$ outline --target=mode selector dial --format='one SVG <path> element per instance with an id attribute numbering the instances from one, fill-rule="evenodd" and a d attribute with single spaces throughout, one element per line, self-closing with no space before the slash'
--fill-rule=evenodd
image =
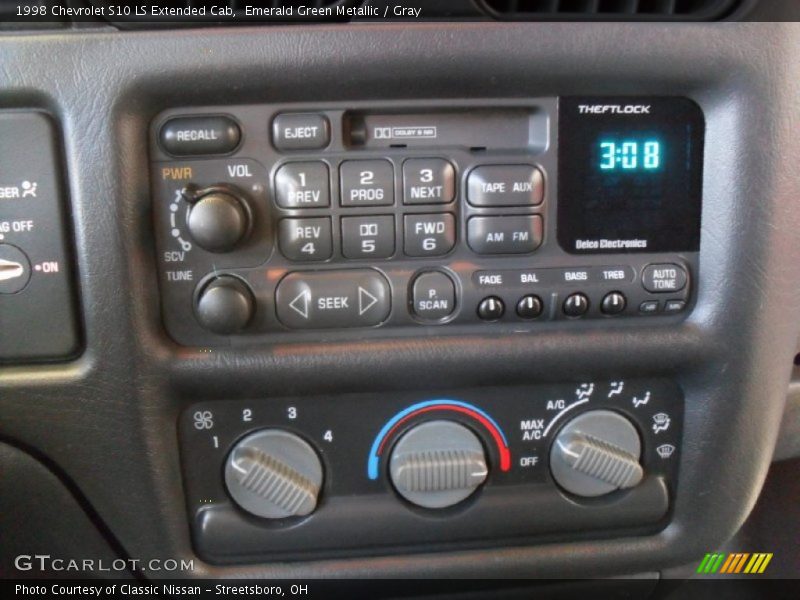
<path id="1" fill-rule="evenodd" d="M 202 189 L 188 185 L 183 191 L 183 196 L 190 205 L 186 219 L 189 232 L 194 241 L 201 247 L 211 252 L 220 253 L 230 251 L 246 238 L 251 226 L 251 214 L 247 203 L 241 195 L 230 187 L 220 185 Z"/>
<path id="2" fill-rule="evenodd" d="M 401 437 L 392 450 L 388 473 L 398 493 L 411 503 L 427 508 L 442 508 L 454 505 L 469 497 L 485 480 L 489 472 L 484 448 L 476 434 L 463 425 L 451 421 L 437 420 L 415 426 Z"/>
<path id="3" fill-rule="evenodd" d="M 567 423 L 559 432 L 551 448 L 550 465 L 553 477 L 562 488 L 579 496 L 594 497 L 606 494 L 616 490 L 634 487 L 642 480 L 644 472 L 640 464 L 641 442 L 636 428 L 626 417 L 608 410 L 593 410 L 580 415 Z"/>
<path id="4" fill-rule="evenodd" d="M 323 478 L 323 466 L 315 450 L 305 441 L 295 434 L 279 429 L 265 429 L 248 435 L 239 441 L 230 452 L 225 467 L 225 484 L 233 500 L 244 510 L 259 517 L 273 519 L 308 515 L 315 510 Z"/>

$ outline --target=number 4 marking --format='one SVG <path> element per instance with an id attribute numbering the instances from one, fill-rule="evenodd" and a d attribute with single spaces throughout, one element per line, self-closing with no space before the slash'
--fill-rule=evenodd
<path id="1" fill-rule="evenodd" d="M 327 430 L 324 435 L 323 439 L 328 442 L 332 442 L 333 440 L 333 435 L 332 430 Z"/>

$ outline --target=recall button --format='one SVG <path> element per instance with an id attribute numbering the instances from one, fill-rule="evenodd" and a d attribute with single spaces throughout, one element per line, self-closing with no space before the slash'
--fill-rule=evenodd
<path id="1" fill-rule="evenodd" d="M 162 127 L 160 131 L 160 143 L 164 151 L 174 156 L 187 156 L 225 154 L 232 152 L 239 144 L 242 135 L 239 127 L 233 119 L 223 116 L 201 116 L 197 117 L 180 117 L 169 119 Z"/>
<path id="2" fill-rule="evenodd" d="M 330 125 L 328 120 L 324 115 L 309 113 L 296 113 L 294 114 L 280 114 L 273 120 L 273 142 L 275 147 L 280 150 L 319 149 L 326 147 L 330 141 Z"/>
<path id="3" fill-rule="evenodd" d="M 288 328 L 301 329 L 368 327 L 380 324 L 388 317 L 391 306 L 390 287 L 385 278 L 375 271 L 368 269 L 289 273 L 279 284 L 276 291 L 276 306 L 278 319 Z"/>
<path id="4" fill-rule="evenodd" d="M 688 278 L 686 270 L 683 267 L 676 264 L 652 264 L 644 268 L 642 275 L 642 284 L 647 291 L 654 293 L 666 293 L 680 291 L 685 287 Z"/>

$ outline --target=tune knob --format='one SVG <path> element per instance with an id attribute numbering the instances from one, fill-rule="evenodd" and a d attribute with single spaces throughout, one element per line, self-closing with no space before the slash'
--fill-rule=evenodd
<path id="1" fill-rule="evenodd" d="M 251 291 L 247 284 L 237 277 L 229 275 L 220 275 L 207 282 L 198 293 L 195 308 L 195 313 L 198 320 L 203 327 L 213 332 L 225 335 L 239 332 L 245 328 L 252 318 L 255 310 L 255 302 Z"/>
<path id="2" fill-rule="evenodd" d="M 191 204 L 187 217 L 187 226 L 193 240 L 201 247 L 211 252 L 219 253 L 230 251 L 246 237 L 250 228 L 250 212 L 246 202 L 233 190 L 224 186 L 215 186 L 204 189 L 198 189 L 188 185 L 183 192 L 184 198 Z"/>
<path id="3" fill-rule="evenodd" d="M 593 410 L 580 415 L 569 422 L 561 429 L 552 446 L 550 456 L 551 473 L 558 484 L 567 491 L 580 496 L 591 497 L 603 495 L 619 489 L 631 488 L 638 484 L 643 476 L 643 470 L 639 462 L 641 454 L 641 444 L 639 435 L 635 427 L 627 418 L 609 410 Z"/>
<path id="4" fill-rule="evenodd" d="M 390 478 L 398 493 L 411 503 L 428 508 L 442 508 L 454 505 L 469 497 L 485 480 L 488 474 L 488 468 L 484 448 L 478 437 L 467 427 L 451 421 L 437 420 L 418 425 L 403 435 L 395 445 L 392 451 L 389 468 Z"/>
<path id="5" fill-rule="evenodd" d="M 231 451 L 225 464 L 225 484 L 233 500 L 243 509 L 259 517 L 274 519 L 308 515 L 315 509 L 323 479 L 323 467 L 317 454 L 311 446 L 297 435 L 278 429 L 267 429 L 250 434 L 238 442 Z"/>

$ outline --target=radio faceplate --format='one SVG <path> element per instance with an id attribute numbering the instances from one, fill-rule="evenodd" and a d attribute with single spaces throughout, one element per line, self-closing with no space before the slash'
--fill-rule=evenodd
<path id="1" fill-rule="evenodd" d="M 488 327 L 531 330 L 553 321 L 614 320 L 624 317 L 679 319 L 688 313 L 696 286 L 702 159 L 702 113 L 686 99 L 613 99 L 600 105 L 621 107 L 615 124 L 614 113 L 602 115 L 603 124 L 611 120 L 617 141 L 605 140 L 606 125 L 589 144 L 619 144 L 613 169 L 600 169 L 613 163 L 602 147 L 565 154 L 559 150 L 559 131 L 568 130 L 573 148 L 577 118 L 564 117 L 564 106 L 598 105 L 597 99 L 563 99 L 551 98 L 453 103 L 433 102 L 213 107 L 169 110 L 156 117 L 151 128 L 152 177 L 164 321 L 171 336 L 180 344 L 205 346 L 312 339 L 348 339 L 353 335 L 413 335 L 417 332 L 463 333 Z M 604 246 L 578 254 L 559 245 L 579 226 Z M 606 195 L 615 216 L 642 206 L 639 216 L 622 228 L 617 220 L 577 219 L 582 213 L 600 215 Z M 574 161 L 590 161 L 602 175 L 574 180 L 587 170 Z M 680 231 L 664 234 L 664 224 L 681 215 Z M 640 116 L 626 112 L 626 106 L 650 106 L 650 112 Z M 569 180 L 569 198 L 559 193 L 560 181 Z M 670 248 L 669 252 L 649 252 L 649 248 Z"/>

